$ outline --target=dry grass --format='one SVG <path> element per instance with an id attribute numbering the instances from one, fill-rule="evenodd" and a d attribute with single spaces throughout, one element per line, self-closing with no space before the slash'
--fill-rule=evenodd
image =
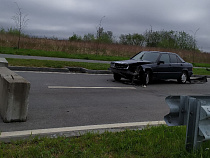
<path id="1" fill-rule="evenodd" d="M 20 48 L 29 49 L 41 50 L 50 51 L 60 51 L 71 54 L 95 54 L 99 55 L 116 56 L 130 57 L 143 50 L 149 50 L 168 51 L 173 52 L 178 54 L 185 60 L 192 63 L 210 63 L 210 53 L 203 53 L 191 51 L 183 50 L 178 50 L 168 49 L 149 47 L 132 46 L 128 45 L 112 44 L 106 44 L 94 42 L 83 42 L 85 41 L 78 42 L 74 42 L 66 40 L 56 40 L 44 38 L 34 38 L 22 37 L 21 39 Z M 0 46 L 7 47 L 16 47 L 17 45 L 17 36 L 6 34 L 0 34 Z"/>

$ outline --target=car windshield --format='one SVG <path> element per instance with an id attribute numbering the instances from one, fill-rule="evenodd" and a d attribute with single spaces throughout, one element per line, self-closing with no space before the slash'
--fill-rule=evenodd
<path id="1" fill-rule="evenodd" d="M 153 62 L 156 62 L 159 56 L 159 53 L 157 52 L 150 52 L 145 51 L 141 52 L 135 56 L 130 59 L 137 60 L 145 60 Z"/>

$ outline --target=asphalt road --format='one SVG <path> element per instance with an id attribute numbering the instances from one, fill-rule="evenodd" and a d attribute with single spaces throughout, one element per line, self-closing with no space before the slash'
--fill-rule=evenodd
<path id="1" fill-rule="evenodd" d="M 154 83 L 144 88 L 138 83 L 132 85 L 127 81 L 117 82 L 114 81 L 112 75 L 75 74 L 71 73 L 52 73 L 30 72 L 15 72 L 17 73 L 26 79 L 31 83 L 31 88 L 30 92 L 28 118 L 26 122 L 10 123 L 4 123 L 0 118 L 0 131 L 2 132 L 41 129 L 93 125 L 120 123 L 136 122 L 151 121 L 156 121 L 163 120 L 163 118 L 169 111 L 168 105 L 165 102 L 165 98 L 169 95 L 210 95 L 210 84 L 209 82 L 201 84 L 179 84 L 173 81 L 159 82 Z"/>

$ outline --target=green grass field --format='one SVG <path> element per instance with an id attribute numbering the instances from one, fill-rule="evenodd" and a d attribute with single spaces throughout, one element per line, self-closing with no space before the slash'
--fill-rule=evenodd
<path id="1" fill-rule="evenodd" d="M 170 127 L 163 125 L 162 126 L 152 127 L 148 127 L 142 130 L 127 130 L 123 132 L 111 133 L 113 132 L 107 132 L 100 134 L 88 133 L 79 137 L 74 137 L 68 138 L 64 137 L 52 138 L 35 138 L 30 140 L 14 141 L 16 142 L 6 143 L 0 142 L 0 157 L 8 158 L 15 157 L 25 157 L 29 158 L 40 157 L 60 157 L 64 158 L 71 157 L 89 157 L 118 158 L 133 158 L 137 157 L 150 158 L 193 158 L 197 158 L 199 157 L 206 158 L 210 157 L 210 142 L 203 143 L 201 149 L 197 151 L 187 152 L 185 149 L 185 139 L 186 127 Z"/>

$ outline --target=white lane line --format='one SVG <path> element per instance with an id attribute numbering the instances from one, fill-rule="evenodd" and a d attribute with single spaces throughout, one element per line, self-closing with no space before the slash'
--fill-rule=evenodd
<path id="1" fill-rule="evenodd" d="M 49 89 L 137 89 L 134 87 L 75 87 L 61 86 L 48 86 Z"/>
<path id="2" fill-rule="evenodd" d="M 140 122 L 124 123 L 108 124 L 96 125 L 84 126 L 68 127 L 58 128 L 42 129 L 32 130 L 18 131 L 6 132 L 2 132 L 0 136 L 0 140 L 6 138 L 22 137 L 25 136 L 35 135 L 52 134 L 58 133 L 73 132 L 91 130 L 109 129 L 119 128 L 144 127 L 149 125 L 152 126 L 158 125 L 165 124 L 165 121 L 149 121 L 147 122 Z"/>

